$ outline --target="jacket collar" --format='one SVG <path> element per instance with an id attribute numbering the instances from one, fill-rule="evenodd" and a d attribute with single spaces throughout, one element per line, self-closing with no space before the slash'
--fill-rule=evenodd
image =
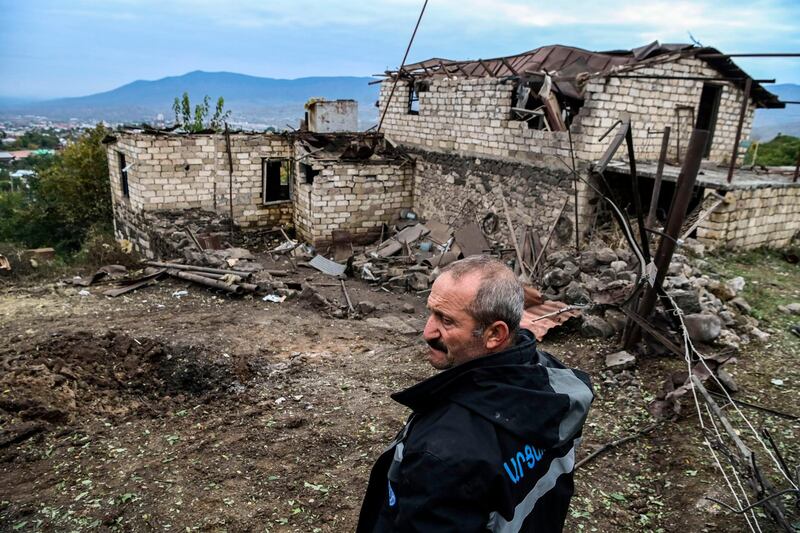
<path id="1" fill-rule="evenodd" d="M 457 390 L 459 384 L 467 374 L 477 369 L 496 366 L 501 366 L 513 364 L 538 363 L 538 357 L 536 349 L 536 340 L 528 330 L 520 329 L 514 346 L 498 353 L 482 356 L 452 368 L 443 371 L 402 391 L 395 393 L 391 396 L 397 402 L 410 408 L 416 412 L 423 411 L 442 401 L 447 400 L 451 393 Z"/>

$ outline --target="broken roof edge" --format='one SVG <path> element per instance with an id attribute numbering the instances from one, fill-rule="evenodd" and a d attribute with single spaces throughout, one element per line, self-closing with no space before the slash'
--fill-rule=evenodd
<path id="1" fill-rule="evenodd" d="M 596 52 L 576 47 L 555 44 L 541 47 L 517 54 L 487 59 L 453 60 L 433 58 L 407 65 L 395 71 L 386 70 L 385 77 L 392 79 L 398 75 L 402 78 L 411 79 L 441 76 L 487 77 L 499 79 L 520 78 L 526 75 L 545 74 L 555 75 L 553 80 L 569 82 L 598 77 L 604 77 L 652 65 L 656 63 L 673 61 L 686 57 L 696 57 L 727 78 L 739 88 L 743 88 L 746 77 L 754 81 L 750 96 L 759 108 L 782 108 L 786 105 L 779 100 L 778 96 L 770 92 L 727 57 L 701 57 L 704 55 L 722 55 L 716 48 L 677 43 L 663 44 L 655 41 L 646 45 L 628 50 L 616 50 Z M 583 59 L 590 68 L 592 62 L 601 67 L 559 79 L 557 72 L 566 69 Z M 524 68 L 526 63 L 538 63 L 539 69 L 535 71 L 528 70 L 520 71 L 515 68 L 515 62 L 517 67 Z M 544 55 L 539 60 L 536 55 Z"/>

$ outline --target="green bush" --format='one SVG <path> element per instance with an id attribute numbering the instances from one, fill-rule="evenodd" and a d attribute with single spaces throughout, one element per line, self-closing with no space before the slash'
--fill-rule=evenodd
<path id="1" fill-rule="evenodd" d="M 91 228 L 97 224 L 111 225 L 112 211 L 106 151 L 101 141 L 108 134 L 104 125 L 98 125 L 65 148 L 61 153 L 51 158 L 37 161 L 38 176 L 29 181 L 30 188 L 24 192 L 0 191 L 0 241 L 11 242 L 26 248 L 52 247 L 65 257 L 78 251 Z"/>
<path id="2" fill-rule="evenodd" d="M 757 165 L 770 166 L 792 166 L 796 164 L 800 147 L 800 138 L 786 135 L 778 135 L 777 137 L 768 142 L 759 144 L 755 162 Z M 756 145 L 754 144 L 748 150 L 744 164 L 748 165 L 752 164 L 752 160 Z"/>

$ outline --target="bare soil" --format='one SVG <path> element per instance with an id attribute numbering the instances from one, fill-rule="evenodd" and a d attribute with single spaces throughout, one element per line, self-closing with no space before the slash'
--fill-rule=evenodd
<path id="1" fill-rule="evenodd" d="M 113 300 L 99 295 L 103 287 L 90 287 L 91 297 L 55 284 L 5 287 L 0 299 L 0 530 L 33 531 L 353 531 L 372 462 L 403 424 L 408 412 L 388 395 L 432 375 L 419 334 L 425 319 L 425 295 L 393 294 L 348 281 L 351 299 L 378 304 L 372 321 L 327 318 L 298 298 L 278 304 L 250 298 L 234 299 L 176 281 L 167 281 Z M 731 500 L 705 448 L 689 403 L 679 421 L 664 423 L 648 434 L 602 455 L 576 472 L 576 492 L 566 530 L 570 531 L 741 531 L 744 523 L 704 497 Z M 606 373 L 603 354 L 618 350 L 614 341 L 587 341 L 566 326 L 549 334 L 542 346 L 569 364 L 590 372 L 598 394 L 584 432 L 582 458 L 596 447 L 653 422 L 645 408 L 669 372 L 683 366 L 676 358 L 646 358 L 627 374 Z M 776 342 L 742 351 L 734 373 L 745 399 L 796 413 L 800 379 L 796 338 L 786 332 L 784 322 L 764 316 Z M 799 464 L 800 423 L 749 411 L 755 421 L 772 428 L 791 464 Z M 800 279 L 793 265 L 769 264 L 787 272 L 770 303 L 800 300 Z M 332 300 L 343 301 L 339 287 L 321 289 Z M 408 302 L 416 307 L 413 315 L 399 310 Z M 190 293 L 178 299 L 172 293 L 183 288 Z M 763 275 L 762 266 L 754 266 L 753 277 Z M 323 283 L 323 274 L 310 275 Z M 781 387 L 770 382 L 782 377 Z"/>

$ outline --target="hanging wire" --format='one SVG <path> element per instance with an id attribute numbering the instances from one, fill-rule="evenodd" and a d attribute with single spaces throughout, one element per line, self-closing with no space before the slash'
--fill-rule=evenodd
<path id="1" fill-rule="evenodd" d="M 376 133 L 380 131 L 385 117 L 391 104 L 392 99 L 398 82 L 408 56 L 411 47 L 429 0 L 425 0 L 416 24 L 410 39 L 400 66 L 395 76 L 391 91 L 376 129 Z"/>

